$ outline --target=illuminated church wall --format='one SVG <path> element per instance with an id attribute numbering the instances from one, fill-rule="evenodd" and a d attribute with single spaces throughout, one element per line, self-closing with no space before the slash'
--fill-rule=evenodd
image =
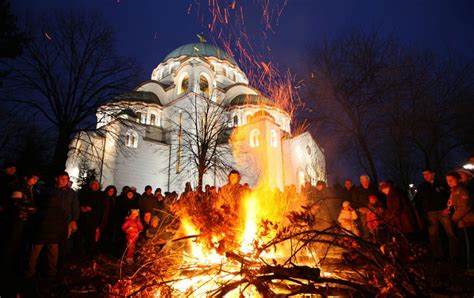
<path id="1" fill-rule="evenodd" d="M 290 125 L 291 119 L 289 115 L 277 107 L 272 100 L 264 97 L 256 90 L 248 85 L 248 79 L 233 59 L 222 50 L 208 44 L 187 44 L 173 51 L 153 71 L 150 80 L 144 82 L 131 92 L 110 100 L 97 110 L 97 133 L 79 133 L 76 139 L 72 141 L 67 167 L 73 180 L 78 178 L 81 161 L 87 160 L 88 166 L 100 173 L 103 187 L 112 184 L 120 188 L 125 185 L 134 186 L 141 192 L 147 184 L 161 188 L 165 191 L 181 191 L 186 181 L 190 181 L 195 185 L 196 178 L 190 168 L 176 170 L 176 164 L 180 148 L 179 143 L 177 126 L 180 110 L 189 111 L 193 109 L 194 100 L 202 101 L 206 98 L 216 106 L 223 110 L 226 115 L 223 126 L 243 131 L 240 141 L 239 156 L 228 152 L 226 157 L 243 175 L 242 181 L 254 186 L 261 175 L 266 175 L 271 186 L 282 189 L 285 185 L 296 184 L 306 181 L 326 180 L 324 154 L 308 132 L 297 136 L 291 136 Z M 227 177 L 215 177 L 213 170 L 208 172 L 204 178 L 204 184 L 221 186 Z M 182 124 L 182 129 L 192 129 L 195 119 L 185 119 Z M 259 135 L 255 138 L 255 129 Z M 255 143 L 258 138 L 258 147 Z"/>

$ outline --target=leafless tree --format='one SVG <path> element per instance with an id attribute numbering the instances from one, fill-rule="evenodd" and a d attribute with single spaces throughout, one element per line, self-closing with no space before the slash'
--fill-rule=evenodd
<path id="1" fill-rule="evenodd" d="M 473 88 L 473 64 L 459 62 L 452 59 L 444 59 L 429 52 L 409 48 L 390 38 L 385 38 L 373 33 L 355 32 L 348 36 L 325 43 L 311 53 L 310 78 L 308 86 L 314 106 L 310 116 L 322 140 L 326 135 L 338 144 L 338 149 L 346 149 L 346 153 L 357 158 L 362 169 L 368 173 L 375 181 L 382 174 L 404 185 L 413 182 L 422 167 L 433 167 L 439 174 L 451 166 L 455 156 L 473 147 L 471 116 L 473 112 L 472 100 Z"/>
<path id="2" fill-rule="evenodd" d="M 472 115 L 474 108 L 472 104 L 474 81 L 474 68 L 472 63 L 458 63 L 451 59 L 442 60 L 430 54 L 415 55 L 412 61 L 413 65 L 407 73 L 411 73 L 407 80 L 404 91 L 410 94 L 405 98 L 409 99 L 407 114 L 410 119 L 405 120 L 410 124 L 407 128 L 408 136 L 414 147 L 419 153 L 425 167 L 431 167 L 438 172 L 442 172 L 450 165 L 451 153 L 459 153 L 458 149 L 471 149 L 474 143 L 468 132 L 472 130 Z"/>
<path id="3" fill-rule="evenodd" d="M 308 86 L 317 111 L 313 114 L 314 120 L 320 123 L 319 129 L 350 144 L 355 149 L 361 165 L 376 182 L 378 177 L 375 152 L 380 140 L 382 125 L 380 117 L 382 103 L 400 83 L 392 75 L 398 66 L 396 62 L 400 52 L 398 45 L 394 40 L 382 38 L 375 33 L 367 35 L 359 32 L 355 32 L 350 35 L 331 42 L 326 41 L 322 45 L 311 52 L 310 79 Z"/>
<path id="4" fill-rule="evenodd" d="M 173 160 L 170 165 L 172 171 L 176 171 L 176 177 L 181 177 L 185 176 L 189 179 L 197 176 L 197 186 L 200 191 L 203 185 L 203 179 L 205 174 L 211 174 L 215 177 L 225 177 L 232 166 L 231 161 L 231 150 L 228 141 L 231 129 L 229 126 L 230 120 L 226 108 L 201 95 L 192 93 L 183 99 L 183 104 L 180 108 L 176 108 L 169 120 L 171 123 L 171 131 L 177 137 L 172 139 L 172 144 L 176 151 L 176 159 Z"/>
<path id="5" fill-rule="evenodd" d="M 113 30 L 99 15 L 71 12 L 38 17 L 34 22 L 30 23 L 24 31 L 30 34 L 28 39 L 23 48 L 23 54 L 15 61 L 11 62 L 14 70 L 6 79 L 4 95 L 8 94 L 8 100 L 26 109 L 37 111 L 41 117 L 51 124 L 54 129 L 55 140 L 53 159 L 51 166 L 52 171 L 64 169 L 69 149 L 69 143 L 76 132 L 93 128 L 96 123 L 94 117 L 97 108 L 107 100 L 135 85 L 140 70 L 132 59 L 122 57 L 118 55 L 114 47 Z"/>

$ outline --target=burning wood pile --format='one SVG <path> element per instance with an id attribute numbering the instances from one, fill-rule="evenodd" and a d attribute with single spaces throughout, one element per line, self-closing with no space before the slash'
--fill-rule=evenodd
<path id="1" fill-rule="evenodd" d="M 107 290 L 111 297 L 117 295 L 143 297 L 157 296 L 172 297 L 267 297 L 312 294 L 316 296 L 340 295 L 345 296 L 377 296 L 382 297 L 405 296 L 423 296 L 430 291 L 423 269 L 419 261 L 420 252 L 396 231 L 390 231 L 391 239 L 382 243 L 365 240 L 345 228 L 322 221 L 317 206 L 309 204 L 295 192 L 276 194 L 264 188 L 251 191 L 237 186 L 225 185 L 221 191 L 226 197 L 207 196 L 197 192 L 189 192 L 171 205 L 169 214 L 163 217 L 159 231 L 141 247 L 139 260 L 133 271 L 121 270 L 119 280 Z"/>

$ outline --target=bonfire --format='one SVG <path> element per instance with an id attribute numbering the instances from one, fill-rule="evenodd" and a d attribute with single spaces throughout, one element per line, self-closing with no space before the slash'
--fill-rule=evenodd
<path id="1" fill-rule="evenodd" d="M 327 201 L 313 201 L 299 194 L 295 188 L 290 188 L 281 193 L 274 188 L 276 183 L 266 174 L 278 170 L 270 168 L 277 162 L 264 159 L 272 157 L 255 149 L 257 156 L 255 160 L 261 170 L 259 183 L 252 189 L 241 189 L 208 196 L 198 192 L 192 192 L 173 202 L 160 221 L 160 232 L 141 246 L 137 263 L 131 267 L 120 261 L 118 278 L 104 291 L 111 296 L 162 297 L 222 297 L 331 296 L 363 297 L 424 296 L 431 292 L 419 259 L 423 251 L 412 245 L 397 231 L 387 225 L 386 229 L 391 238 L 380 242 L 364 239 L 328 219 L 327 209 L 323 208 Z M 206 7 L 211 12 L 208 27 L 211 33 L 217 32 L 225 50 L 232 56 L 238 51 L 239 62 L 246 67 L 251 84 L 258 87 L 282 109 L 288 112 L 291 116 L 301 101 L 297 90 L 300 86 L 290 71 L 280 75 L 275 65 L 253 51 L 244 20 L 243 2 L 211 0 Z M 260 2 L 262 19 L 265 26 L 263 36 L 273 31 L 273 16 L 281 14 L 287 1 L 273 1 L 265 0 Z M 240 128 L 234 131 L 232 139 L 235 160 L 238 165 L 242 150 L 233 141 L 249 134 Z M 188 12 L 194 7 L 190 5 Z"/>
<path id="2" fill-rule="evenodd" d="M 413 296 L 425 295 L 430 291 L 419 258 L 421 252 L 414 247 L 399 233 L 387 227 L 392 238 L 380 243 L 364 239 L 326 220 L 321 207 L 324 202 L 311 202 L 294 191 L 282 193 L 271 191 L 263 184 L 252 190 L 244 190 L 228 194 L 224 205 L 216 205 L 216 199 L 207 197 L 198 192 L 192 192 L 171 204 L 169 213 L 162 217 L 160 233 L 142 245 L 138 261 L 133 270 L 120 271 L 119 280 L 106 291 L 112 295 L 144 297 L 265 297 L 301 295 L 327 296 L 331 295 L 372 297 Z"/>

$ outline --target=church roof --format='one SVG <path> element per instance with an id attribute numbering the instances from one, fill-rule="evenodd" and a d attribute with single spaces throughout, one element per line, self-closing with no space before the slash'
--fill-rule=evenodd
<path id="1" fill-rule="evenodd" d="M 261 95 L 247 94 L 241 94 L 236 96 L 231 100 L 229 105 L 232 106 L 238 106 L 250 104 L 251 105 L 260 105 L 262 104 L 271 106 L 275 104 L 269 99 L 268 98 Z"/>
<path id="2" fill-rule="evenodd" d="M 174 50 L 167 55 L 164 60 L 165 61 L 171 58 L 177 58 L 182 56 L 195 57 L 215 57 L 222 60 L 225 60 L 235 65 L 237 65 L 236 61 L 226 52 L 218 47 L 207 43 L 190 43 L 179 47 Z"/>
<path id="3" fill-rule="evenodd" d="M 155 104 L 162 105 L 158 97 L 155 93 L 146 91 L 131 91 L 133 92 L 129 92 L 121 94 L 115 97 L 113 101 L 129 101 L 150 103 Z"/>

